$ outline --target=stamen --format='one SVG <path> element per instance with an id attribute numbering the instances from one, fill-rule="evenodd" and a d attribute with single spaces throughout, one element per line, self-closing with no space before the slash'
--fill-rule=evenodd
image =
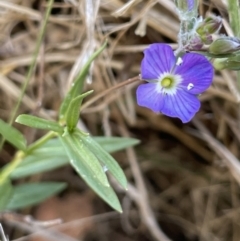
<path id="1" fill-rule="evenodd" d="M 174 75 L 170 73 L 164 73 L 160 75 L 158 80 L 159 82 L 158 86 L 157 84 L 156 87 L 158 92 L 161 93 L 169 95 L 174 95 L 176 93 L 178 86 L 182 81 L 182 77 L 179 75 Z"/>
<path id="2" fill-rule="evenodd" d="M 172 79 L 168 78 L 164 78 L 161 83 L 162 86 L 166 88 L 171 86 L 172 82 Z"/>
<path id="3" fill-rule="evenodd" d="M 189 83 L 187 87 L 187 90 L 191 90 L 194 86 L 194 84 L 190 83 Z"/>

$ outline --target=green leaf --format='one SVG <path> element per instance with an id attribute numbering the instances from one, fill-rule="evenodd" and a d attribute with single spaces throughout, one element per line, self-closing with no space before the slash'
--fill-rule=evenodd
<path id="1" fill-rule="evenodd" d="M 77 133 L 80 139 L 87 148 L 100 160 L 111 173 L 123 188 L 127 189 L 127 180 L 123 171 L 119 165 L 113 157 L 108 153 L 92 138 L 89 135 L 87 136 L 78 131 Z"/>
<path id="2" fill-rule="evenodd" d="M 239 52 L 235 52 L 233 55 L 233 53 L 221 54 L 214 54 L 204 51 L 191 51 L 194 53 L 198 53 L 202 55 L 206 56 L 210 58 L 224 58 L 237 56 L 235 55 Z"/>
<path id="3" fill-rule="evenodd" d="M 239 54 L 233 57 L 222 59 L 215 59 L 213 63 L 214 67 L 217 69 L 225 69 L 236 70 L 240 70 L 240 56 Z"/>
<path id="4" fill-rule="evenodd" d="M 228 0 L 228 10 L 230 22 L 231 27 L 233 31 L 234 35 L 235 36 L 239 38 L 240 38 L 240 10 L 239 8 L 240 4 L 239 0 Z M 237 79 L 238 91 L 240 88 L 240 74 L 239 70 L 236 66 L 229 69 L 235 70 L 238 70 L 237 75 Z"/>
<path id="5" fill-rule="evenodd" d="M 72 132 L 76 126 L 79 118 L 80 112 L 80 107 L 84 98 L 93 92 L 93 90 L 91 90 L 73 99 L 72 100 L 69 105 L 68 110 L 66 114 L 66 122 L 68 129 L 69 132 Z"/>
<path id="6" fill-rule="evenodd" d="M 82 93 L 85 79 L 87 75 L 92 62 L 105 48 L 107 44 L 107 42 L 105 42 L 102 46 L 101 48 L 100 48 L 95 52 L 93 54 L 89 59 L 86 64 L 85 64 L 74 82 L 72 87 L 66 96 L 62 103 L 59 114 L 59 119 L 62 121 L 64 121 L 66 117 L 66 114 L 67 112 L 71 101 L 80 94 Z"/>
<path id="7" fill-rule="evenodd" d="M 11 199 L 6 208 L 8 210 L 13 210 L 33 205 L 37 204 L 52 196 L 66 188 L 66 183 L 65 183 L 43 182 L 45 183 L 32 183 L 24 184 L 17 186 L 13 189 L 13 194 Z"/>
<path id="8" fill-rule="evenodd" d="M 5 182 L 0 185 L 0 212 L 6 210 L 6 207 L 10 200 L 12 196 L 12 186 L 10 180 L 7 179 Z"/>
<path id="9" fill-rule="evenodd" d="M 236 37 L 240 37 L 240 12 L 239 8 L 240 4 L 239 5 L 239 0 L 228 0 L 228 9 L 230 21 L 230 24 L 233 30 L 234 34 Z"/>
<path id="10" fill-rule="evenodd" d="M 35 174 L 52 170 L 63 166 L 69 164 L 69 159 L 64 148 L 62 148 L 62 144 L 58 138 L 55 138 L 48 141 L 43 145 L 39 148 L 35 150 L 29 155 L 23 159 L 21 163 L 11 174 L 11 179 L 16 179 L 29 176 Z M 110 153 L 117 151 L 122 150 L 128 147 L 138 144 L 140 142 L 137 140 L 132 138 L 112 137 L 102 137 L 92 137 L 92 139 L 99 143 L 102 148 L 106 151 Z"/>
<path id="11" fill-rule="evenodd" d="M 70 159 L 70 163 L 80 175 L 84 178 L 85 175 L 89 174 L 102 184 L 102 185 L 109 186 L 109 183 L 106 175 L 101 164 L 94 154 L 88 149 L 78 137 L 75 133 L 69 133 L 67 132 L 61 137 L 60 138 Z M 82 173 L 82 172 L 83 167 L 84 168 L 89 171 L 87 172 L 89 173 Z"/>
<path id="12" fill-rule="evenodd" d="M 63 133 L 63 127 L 62 127 L 56 122 L 44 119 L 38 117 L 25 114 L 24 114 L 17 116 L 16 122 L 24 125 L 39 129 L 43 129 L 52 131 L 60 133 Z"/>
<path id="13" fill-rule="evenodd" d="M 87 184 L 104 200 L 112 207 L 117 211 L 122 212 L 121 206 L 117 197 L 115 193 L 112 188 L 108 185 L 103 184 L 102 177 L 100 179 L 99 175 L 105 175 L 101 165 L 93 154 L 89 155 L 90 152 L 83 144 L 75 134 L 71 135 L 68 134 L 60 138 L 65 149 L 70 159 L 70 163 Z M 92 170 L 92 165 L 96 165 L 96 161 L 100 166 L 100 170 Z"/>
<path id="14" fill-rule="evenodd" d="M 25 177 L 30 176 L 35 174 L 53 170 L 55 169 L 66 165 L 69 164 L 69 159 L 66 154 L 64 149 L 63 149 L 61 145 L 58 149 L 59 149 L 65 153 L 61 154 L 57 152 L 51 152 L 47 155 L 42 155 L 32 154 L 26 157 L 22 162 L 10 175 L 11 179 L 16 179 Z"/>
<path id="15" fill-rule="evenodd" d="M 63 149 L 62 144 L 58 138 L 55 138 L 48 141 L 43 145 L 29 154 L 28 155 L 28 156 L 23 159 L 21 163 L 18 167 L 14 169 L 10 176 L 12 180 L 13 179 L 16 179 L 33 175 L 33 174 L 42 173 L 48 171 L 54 170 L 55 169 L 69 164 L 69 159 L 64 148 Z"/>
<path id="16" fill-rule="evenodd" d="M 141 142 L 138 140 L 133 138 L 117 137 L 109 137 L 99 136 L 95 136 L 91 138 L 96 141 L 104 150 L 110 153 L 112 153 L 118 151 L 123 150 L 129 147 L 139 144 Z"/>
<path id="17" fill-rule="evenodd" d="M 7 123 L 0 119 L 0 132 L 4 138 L 14 146 L 20 150 L 25 151 L 26 149 L 26 140 L 24 136 L 16 129 Z"/>
<path id="18" fill-rule="evenodd" d="M 100 144 L 102 148 L 106 150 L 107 152 L 112 153 L 117 151 L 124 150 L 125 148 L 133 146 L 139 144 L 140 141 L 136 139 L 132 138 L 118 137 L 114 137 L 96 136 L 91 137 L 98 143 Z M 58 138 L 54 138 L 48 141 L 38 149 L 34 150 L 34 153 L 39 154 L 48 155 L 52 156 L 52 153 L 56 153 L 59 155 L 65 155 L 66 157 L 65 151 L 62 147 L 62 145 L 59 139 Z"/>

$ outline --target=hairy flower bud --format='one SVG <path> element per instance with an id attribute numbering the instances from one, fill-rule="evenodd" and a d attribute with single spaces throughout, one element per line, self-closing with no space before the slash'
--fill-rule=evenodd
<path id="1" fill-rule="evenodd" d="M 190 18 L 197 17 L 198 4 L 198 0 L 176 0 L 174 1 L 178 11 L 180 18 L 186 20 Z"/>
<path id="2" fill-rule="evenodd" d="M 217 70 L 222 70 L 227 68 L 225 64 L 225 63 L 227 60 L 227 58 L 216 58 L 218 59 L 214 59 L 213 64 L 214 68 Z"/>
<path id="3" fill-rule="evenodd" d="M 200 35 L 195 34 L 189 41 L 189 42 L 185 49 L 187 50 L 185 51 L 192 51 L 201 50 L 203 46 L 203 43 L 200 37 L 198 36 Z"/>
<path id="4" fill-rule="evenodd" d="M 198 27 L 196 31 L 197 31 L 199 35 L 206 34 L 206 33 L 210 34 L 214 34 L 215 33 L 220 29 L 222 25 L 222 21 L 221 17 L 207 17 L 207 18 L 203 20 L 203 21 Z"/>
<path id="5" fill-rule="evenodd" d="M 239 50 L 240 50 L 240 39 L 233 37 L 220 37 L 220 38 L 214 41 L 209 47 L 209 52 L 213 54 L 224 54 L 233 53 Z"/>
<path id="6" fill-rule="evenodd" d="M 232 57 L 226 58 L 218 58 L 213 61 L 213 65 L 215 69 L 220 70 L 226 69 L 235 70 L 237 71 L 240 70 L 240 55 L 237 55 Z"/>
<path id="7" fill-rule="evenodd" d="M 196 32 L 198 33 L 202 40 L 205 44 L 211 44 L 212 42 L 212 37 L 211 35 L 217 32 L 221 28 L 222 24 L 222 19 L 219 17 L 209 17 L 205 19 L 204 20 L 204 21 L 200 23 L 201 24 L 197 27 Z"/>

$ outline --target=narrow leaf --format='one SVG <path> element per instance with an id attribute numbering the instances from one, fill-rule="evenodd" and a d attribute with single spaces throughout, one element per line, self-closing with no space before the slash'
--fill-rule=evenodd
<path id="1" fill-rule="evenodd" d="M 105 42 L 102 46 L 101 48 L 100 48 L 95 52 L 93 54 L 89 59 L 86 64 L 85 64 L 74 82 L 72 87 L 63 101 L 60 110 L 59 115 L 59 119 L 61 120 L 65 120 L 67 111 L 70 103 L 72 100 L 80 94 L 82 93 L 85 79 L 87 75 L 92 62 L 105 48 L 107 44 L 107 42 Z"/>
<path id="2" fill-rule="evenodd" d="M 62 144 L 58 138 L 55 138 L 48 141 L 43 145 L 34 151 L 22 160 L 21 164 L 11 173 L 11 178 L 16 179 L 33 175 L 33 174 L 42 173 L 48 171 L 50 171 L 63 166 L 69 164 L 69 158 L 66 153 L 65 149 L 62 146 Z M 132 138 L 112 137 L 102 137 L 92 137 L 92 139 L 96 141 L 104 150 L 110 153 L 117 151 L 122 150 L 128 147 L 138 144 L 140 142 L 137 140 Z"/>
<path id="3" fill-rule="evenodd" d="M 132 138 L 118 137 L 111 137 L 99 136 L 95 136 L 91 138 L 98 143 L 104 150 L 110 153 L 118 151 L 123 150 L 129 147 L 134 146 L 140 143 L 140 141 L 136 139 Z"/>
<path id="4" fill-rule="evenodd" d="M 32 183 L 24 184 L 17 186 L 13 189 L 13 194 L 11 199 L 6 208 L 8 210 L 13 210 L 33 205 L 37 204 L 54 195 L 65 189 L 66 185 L 65 183 L 43 182 L 45 183 Z"/>
<path id="5" fill-rule="evenodd" d="M 83 99 L 87 96 L 93 92 L 93 90 L 91 90 L 73 99 L 72 100 L 69 105 L 66 115 L 66 122 L 68 129 L 69 132 L 72 132 L 76 126 L 79 118 L 80 113 L 80 109 Z"/>
<path id="6" fill-rule="evenodd" d="M 80 139 L 83 143 L 83 144 L 87 146 L 88 149 L 94 153 L 98 159 L 102 162 L 115 178 L 123 188 L 127 189 L 127 180 L 123 171 L 119 165 L 113 157 L 108 153 L 93 139 L 88 135 L 89 136 L 84 135 L 79 132 L 77 133 Z"/>
<path id="7" fill-rule="evenodd" d="M 67 157 L 65 150 L 62 148 L 62 144 L 59 138 L 54 138 L 47 141 L 47 142 L 38 148 L 33 151 L 32 154 L 40 155 L 45 157 L 46 156 L 52 156 L 52 153 L 54 153 L 60 156 L 63 155 Z"/>
<path id="8" fill-rule="evenodd" d="M 70 157 L 70 163 L 80 175 L 84 178 L 82 175 L 82 169 L 84 165 L 88 171 L 89 175 L 90 175 L 102 184 L 102 185 L 109 186 L 108 180 L 102 166 L 99 161 L 96 157 L 83 143 L 78 137 L 75 133 L 68 133 L 61 137 L 59 138 L 64 141 L 64 146 L 68 156 Z"/>
<path id="9" fill-rule="evenodd" d="M 25 151 L 26 149 L 26 140 L 24 136 L 16 129 L 2 120 L 0 118 L 0 135 L 1 133 L 3 137 L 14 146 L 20 150 Z"/>
<path id="10" fill-rule="evenodd" d="M 223 58 L 232 57 L 236 55 L 232 53 L 222 54 L 214 54 L 204 51 L 193 51 L 194 53 L 198 53 L 202 55 L 206 56 L 210 58 Z"/>
<path id="11" fill-rule="evenodd" d="M 102 148 L 106 150 L 107 152 L 112 153 L 120 150 L 124 150 L 125 148 L 133 146 L 139 144 L 140 141 L 136 139 L 132 138 L 118 137 L 114 137 L 96 136 L 91 137 L 98 143 L 100 144 Z M 65 151 L 62 147 L 62 145 L 59 139 L 58 138 L 54 138 L 48 141 L 38 149 L 34 150 L 34 153 L 44 155 L 52 155 L 52 153 L 56 153 L 59 155 L 65 155 Z"/>
<path id="12" fill-rule="evenodd" d="M 231 27 L 235 36 L 239 38 L 240 38 L 240 10 L 239 8 L 240 4 L 239 0 L 228 0 L 228 10 L 230 22 Z M 240 73 L 239 69 L 235 67 L 231 68 L 234 70 L 238 70 L 237 75 L 237 79 L 238 91 L 240 88 Z"/>
<path id="13" fill-rule="evenodd" d="M 60 133 L 63 133 L 63 127 L 62 127 L 56 122 L 44 119 L 38 117 L 25 114 L 24 114 L 17 116 L 16 122 L 24 125 L 39 129 L 43 129 L 52 131 Z"/>
<path id="14" fill-rule="evenodd" d="M 48 156 L 40 155 L 36 155 L 36 154 L 26 157 L 22 162 L 10 175 L 11 179 L 16 179 L 25 177 L 30 176 L 35 174 L 53 170 L 55 169 L 66 165 L 69 164 L 69 159 L 65 153 L 62 155 L 58 153 L 52 152 L 50 152 Z M 65 152 L 61 145 L 60 148 Z"/>
<path id="15" fill-rule="evenodd" d="M 12 186 L 10 180 L 7 179 L 7 180 L 0 185 L 0 212 L 6 210 L 6 207 L 10 200 L 12 196 Z"/>
<path id="16" fill-rule="evenodd" d="M 233 30 L 234 34 L 236 37 L 240 37 L 240 8 L 239 10 L 240 5 L 239 0 L 228 0 L 228 7 L 230 22 L 230 24 Z"/>
<path id="17" fill-rule="evenodd" d="M 80 154 L 81 152 L 81 147 L 79 151 L 79 149 L 80 145 L 84 145 L 79 142 L 78 138 L 69 135 L 62 137 L 60 137 L 60 139 L 70 159 L 70 162 L 75 169 L 78 173 L 83 179 L 101 198 L 108 203 L 111 207 L 120 212 L 122 212 L 121 206 L 117 197 L 115 193 L 111 187 L 109 186 L 103 185 L 99 178 L 96 178 L 96 173 L 94 177 L 94 175 L 92 171 L 89 166 L 89 163 L 91 166 L 91 164 L 87 158 L 84 158 L 84 155 Z"/>

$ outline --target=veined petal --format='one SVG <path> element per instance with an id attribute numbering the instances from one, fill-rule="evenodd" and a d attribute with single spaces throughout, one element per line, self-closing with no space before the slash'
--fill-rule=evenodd
<path id="1" fill-rule="evenodd" d="M 151 44 L 144 52 L 144 57 L 141 64 L 141 71 L 142 79 L 147 80 L 153 80 L 158 79 L 161 74 L 168 72 L 171 70 L 175 63 L 176 58 L 175 57 L 172 49 L 169 45 L 163 44 Z"/>
<path id="2" fill-rule="evenodd" d="M 180 86 L 182 88 L 188 92 L 192 94 L 199 94 L 203 92 L 211 85 L 213 78 L 214 71 L 213 68 L 212 64 L 203 56 L 199 54 L 193 53 L 186 53 L 182 58 L 183 61 L 181 65 L 177 66 L 174 72 L 177 74 L 181 75 L 181 76 L 183 80 Z"/>
<path id="3" fill-rule="evenodd" d="M 172 117 L 177 117 L 182 120 L 183 123 L 189 122 L 194 116 L 199 109 L 200 107 L 200 102 L 197 98 L 197 97 L 183 90 L 178 90 L 176 94 L 174 95 L 164 95 L 164 104 L 162 105 L 161 112 L 166 115 Z"/>
<path id="4" fill-rule="evenodd" d="M 163 101 L 162 95 L 157 89 L 156 83 L 146 83 L 148 84 L 143 84 L 139 85 L 136 92 L 137 96 L 137 102 L 139 106 L 147 107 L 148 108 L 155 112 L 160 112 L 161 107 L 162 109 Z"/>

